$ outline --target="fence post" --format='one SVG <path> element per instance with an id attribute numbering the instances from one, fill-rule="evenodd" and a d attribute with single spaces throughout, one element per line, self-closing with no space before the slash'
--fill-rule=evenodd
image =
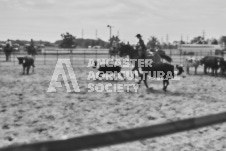
<path id="1" fill-rule="evenodd" d="M 15 67 L 15 52 L 13 52 L 13 63 Z"/>
<path id="2" fill-rule="evenodd" d="M 72 64 L 73 67 L 73 50 L 71 49 L 70 53 L 71 51 L 71 58 L 70 56 Z"/>
<path id="3" fill-rule="evenodd" d="M 84 65 L 86 61 L 86 56 L 85 49 L 83 49 L 84 51 Z"/>
<path id="4" fill-rule="evenodd" d="M 46 52 L 44 50 L 44 65 L 46 65 Z"/>
<path id="5" fill-rule="evenodd" d="M 181 65 L 181 61 L 182 51 L 180 51 L 180 63 Z"/>
<path id="6" fill-rule="evenodd" d="M 59 51 L 58 53 L 59 49 L 57 49 L 57 59 L 58 61 L 59 53 Z"/>

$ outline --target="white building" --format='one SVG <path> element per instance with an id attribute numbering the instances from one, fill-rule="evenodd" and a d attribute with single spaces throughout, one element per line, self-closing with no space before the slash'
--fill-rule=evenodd
<path id="1" fill-rule="evenodd" d="M 219 49 L 217 50 L 221 50 L 224 48 L 220 45 L 216 45 L 206 44 L 182 44 L 178 45 L 178 50 L 182 51 L 182 53 L 185 52 L 195 52 L 193 53 L 200 52 L 213 52 L 214 54 L 215 50 Z"/>

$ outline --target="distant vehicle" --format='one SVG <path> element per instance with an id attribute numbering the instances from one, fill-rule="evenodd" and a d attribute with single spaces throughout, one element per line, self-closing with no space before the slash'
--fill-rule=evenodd
<path id="1" fill-rule="evenodd" d="M 98 46 L 93 46 L 94 49 L 101 49 L 101 46 L 100 46 L 96 45 Z"/>

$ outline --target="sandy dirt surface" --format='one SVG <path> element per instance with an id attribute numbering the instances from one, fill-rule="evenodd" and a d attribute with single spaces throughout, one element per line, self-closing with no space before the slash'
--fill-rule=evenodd
<path id="1" fill-rule="evenodd" d="M 190 75 L 179 81 L 171 81 L 167 92 L 162 91 L 162 81 L 148 81 L 149 85 L 155 88 L 152 90 L 147 90 L 143 83 L 137 93 L 132 90 L 128 92 L 109 93 L 105 91 L 100 93 L 96 92 L 88 92 L 87 84 L 92 83 L 97 84 L 99 81 L 87 81 L 87 75 L 89 71 L 95 71 L 94 69 L 88 68 L 82 68 L 74 66 L 74 70 L 81 92 L 77 93 L 67 93 L 65 87 L 61 88 L 57 88 L 57 93 L 46 93 L 54 70 L 54 66 L 37 66 L 35 74 L 28 75 L 21 75 L 22 67 L 18 65 L 13 66 L 0 66 L 0 148 L 12 144 L 28 143 L 65 138 L 69 138 L 83 135 L 145 126 L 194 117 L 222 112 L 226 110 L 226 95 L 225 90 L 226 78 L 203 75 L 199 71 L 199 75 Z M 148 151 L 152 150 L 159 151 L 179 150 L 188 151 L 214 151 L 218 151 L 226 150 L 226 124 L 220 124 L 199 129 L 151 139 L 141 140 L 135 142 L 95 149 L 93 150 L 108 151 Z M 135 83 L 135 81 L 101 81 L 103 83 L 110 83 L 114 84 L 121 83 Z"/>

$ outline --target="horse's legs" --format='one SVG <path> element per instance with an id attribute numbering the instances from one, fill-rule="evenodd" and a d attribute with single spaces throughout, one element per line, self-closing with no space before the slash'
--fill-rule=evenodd
<path id="1" fill-rule="evenodd" d="M 165 92 L 169 84 L 169 80 L 163 80 L 163 89 Z"/>
<path id="2" fill-rule="evenodd" d="M 132 70 L 133 71 L 137 70 L 136 71 L 138 72 L 138 76 L 141 74 L 138 67 L 135 66 Z M 136 77 L 135 72 L 133 72 L 134 76 L 134 79 Z"/>
<path id="3" fill-rule="evenodd" d="M 99 81 L 100 76 L 101 78 L 103 74 L 102 71 L 100 74 L 99 72 L 98 79 Z"/>
<path id="4" fill-rule="evenodd" d="M 189 66 L 187 64 L 187 74 L 189 74 Z"/>
<path id="5" fill-rule="evenodd" d="M 121 71 L 120 74 L 123 78 L 126 82 L 126 79 L 123 73 Z"/>
<path id="6" fill-rule="evenodd" d="M 144 83 L 146 87 L 147 88 L 148 88 L 147 79 L 147 73 L 145 73 L 144 76 Z"/>
<path id="7" fill-rule="evenodd" d="M 114 72 L 114 76 L 113 80 L 115 80 L 115 76 L 117 81 L 118 79 L 118 72 Z"/>
<path id="8" fill-rule="evenodd" d="M 140 84 L 143 79 L 143 74 L 139 74 L 139 79 L 138 84 Z"/>
<path id="9" fill-rule="evenodd" d="M 197 73 L 197 66 L 195 66 L 195 76 Z"/>

